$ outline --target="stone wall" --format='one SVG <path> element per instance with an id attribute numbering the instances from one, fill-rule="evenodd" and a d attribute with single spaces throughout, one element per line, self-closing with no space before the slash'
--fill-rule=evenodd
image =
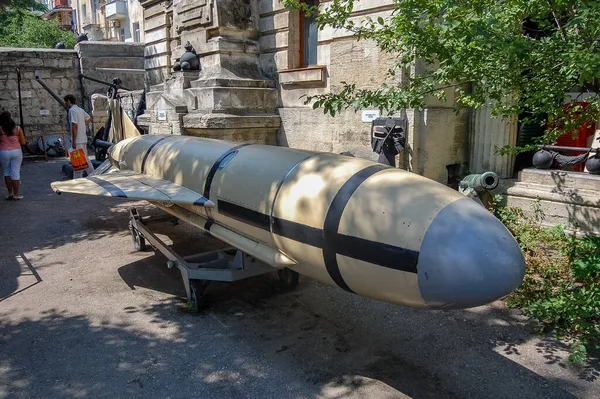
<path id="1" fill-rule="evenodd" d="M 114 70 L 96 70 L 100 68 L 144 69 L 144 43 L 100 42 L 87 41 L 77 44 L 75 48 L 80 59 L 81 73 L 87 76 L 107 82 L 111 82 L 117 77 L 121 79 L 122 85 L 131 90 L 143 90 L 145 83 L 144 73 L 139 73 Z M 95 108 L 92 103 L 92 96 L 98 94 L 105 97 L 109 86 L 86 79 L 83 79 L 84 101 L 83 108 L 94 117 L 91 129 L 95 134 L 104 123 L 98 115 L 106 115 L 106 111 L 101 111 L 98 103 Z"/>
<path id="2" fill-rule="evenodd" d="M 114 68 L 143 69 L 143 44 L 132 43 L 81 42 L 72 50 L 0 48 L 0 110 L 9 110 L 17 121 L 19 117 L 16 67 L 20 67 L 22 79 L 21 85 L 23 116 L 26 134 L 31 135 L 66 131 L 67 127 L 66 112 L 54 98 L 34 79 L 37 75 L 46 85 L 62 99 L 67 94 L 73 94 L 79 103 L 88 113 L 92 114 L 91 98 L 92 94 L 106 94 L 107 86 L 86 79 L 80 80 L 79 73 L 105 81 L 112 81 L 113 77 L 119 77 L 127 88 L 139 90 L 144 88 L 144 75 L 127 73 L 118 71 L 96 71 L 97 67 Z M 93 123 L 91 129 L 94 133 L 103 124 Z M 103 113 L 96 108 L 96 113 Z"/>
<path id="3" fill-rule="evenodd" d="M 355 156 L 376 161 L 378 156 L 372 152 L 370 145 L 370 124 L 361 123 L 360 118 L 352 111 L 346 111 L 334 118 L 317 111 L 300 107 L 284 107 L 279 110 L 281 125 L 278 136 L 278 145 L 287 147 L 310 150 L 338 153 L 347 152 Z"/>
<path id="4" fill-rule="evenodd" d="M 110 68 L 133 69 L 144 70 L 144 43 L 102 42 L 85 41 L 74 46 L 80 59 L 82 74 L 107 82 L 112 82 L 113 78 L 117 77 L 121 79 L 124 86 L 132 90 L 140 90 L 144 88 L 144 73 L 139 73 L 113 70 L 97 70 L 97 68 Z M 92 95 L 97 93 L 106 94 L 108 86 L 85 79 L 83 81 L 86 100 L 88 102 Z M 84 105 L 87 110 L 91 110 L 91 106 L 86 103 Z"/>
<path id="5" fill-rule="evenodd" d="M 19 122 L 19 110 L 16 67 L 20 68 L 22 78 L 21 85 L 22 104 L 25 133 L 31 143 L 34 139 L 30 136 L 42 133 L 62 132 L 66 130 L 66 112 L 35 79 L 35 76 L 39 76 L 43 82 L 61 97 L 65 94 L 72 93 L 81 101 L 81 93 L 77 66 L 78 60 L 76 51 L 70 50 L 61 50 L 0 48 L 0 110 L 11 112 L 15 121 Z"/>
<path id="6" fill-rule="evenodd" d="M 600 236 L 600 176 L 584 173 L 555 170 L 542 170 L 527 168 L 519 172 L 519 181 L 507 190 L 507 206 L 519 208 L 528 216 L 541 218 L 540 223 L 546 227 L 561 225 L 568 231 L 581 235 L 593 235 Z"/>

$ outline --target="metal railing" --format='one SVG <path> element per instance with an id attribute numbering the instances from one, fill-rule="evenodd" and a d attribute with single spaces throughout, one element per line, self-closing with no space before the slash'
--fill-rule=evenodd
<path id="1" fill-rule="evenodd" d="M 551 169 L 556 168 L 561 169 L 566 166 L 577 167 L 582 164 L 585 164 L 581 170 L 590 174 L 600 175 L 600 148 L 588 147 L 576 147 L 549 145 L 539 145 L 540 150 L 535 153 L 532 160 L 533 166 L 539 169 Z M 561 154 L 555 151 L 576 153 L 580 153 L 579 155 L 569 156 Z"/>

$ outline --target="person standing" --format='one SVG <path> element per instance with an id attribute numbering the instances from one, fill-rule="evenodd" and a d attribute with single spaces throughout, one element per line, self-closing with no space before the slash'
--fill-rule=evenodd
<path id="1" fill-rule="evenodd" d="M 25 145 L 26 141 L 22 130 L 13 120 L 10 113 L 6 111 L 0 114 L 0 163 L 2 167 L 5 182 L 8 192 L 7 200 L 20 200 L 23 198 L 20 194 L 20 171 L 23 158 L 23 154 L 21 149 L 21 145 Z"/>
<path id="2" fill-rule="evenodd" d="M 87 139 L 86 128 L 91 121 L 91 117 L 81 108 L 77 106 L 75 96 L 70 94 L 63 98 L 66 104 L 69 109 L 68 114 L 68 119 L 71 136 L 71 147 L 69 150 L 69 154 L 76 149 L 82 149 L 87 161 L 88 166 L 86 169 L 78 171 L 74 171 L 74 178 L 82 177 L 84 170 L 88 176 L 92 173 L 94 169 L 87 153 Z"/>

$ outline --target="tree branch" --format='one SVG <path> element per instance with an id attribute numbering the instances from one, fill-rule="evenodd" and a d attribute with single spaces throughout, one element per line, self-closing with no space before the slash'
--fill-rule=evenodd
<path id="1" fill-rule="evenodd" d="M 453 84 L 450 84 L 448 85 L 435 88 L 419 93 L 423 95 L 428 94 L 429 94 L 436 91 L 459 86 L 466 84 L 471 83 L 470 81 L 464 81 L 466 82 L 461 82 Z"/>
<path id="2" fill-rule="evenodd" d="M 551 0 L 546 0 L 547 3 L 553 15 L 558 28 L 561 34 L 561 36 L 566 42 L 566 34 L 557 16 L 555 11 Z"/>

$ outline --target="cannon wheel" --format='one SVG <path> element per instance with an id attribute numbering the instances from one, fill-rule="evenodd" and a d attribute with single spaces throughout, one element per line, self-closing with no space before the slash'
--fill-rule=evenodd
<path id="1" fill-rule="evenodd" d="M 296 287 L 299 281 L 299 273 L 296 272 L 288 268 L 282 268 L 284 269 L 279 269 L 278 272 L 279 278 L 284 287 L 288 288 L 292 288 Z"/>

